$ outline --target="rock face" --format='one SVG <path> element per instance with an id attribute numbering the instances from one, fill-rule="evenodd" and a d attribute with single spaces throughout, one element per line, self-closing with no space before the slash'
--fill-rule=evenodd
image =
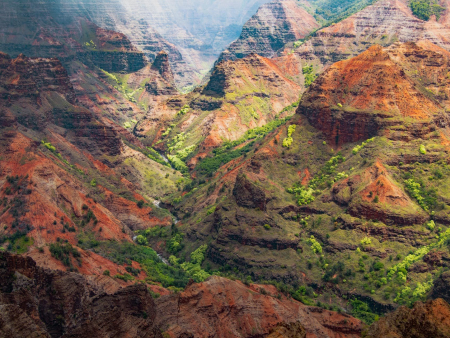
<path id="1" fill-rule="evenodd" d="M 233 191 L 233 195 L 234 195 L 238 204 L 239 205 L 250 208 L 257 208 L 264 211 L 266 208 L 266 197 L 264 191 L 256 186 L 251 182 L 243 175 L 239 175 L 236 180 L 235 186 Z"/>
<path id="2" fill-rule="evenodd" d="M 290 324 L 283 323 L 274 328 L 271 332 L 267 337 L 268 338 L 306 338 L 306 334 L 305 330 L 299 321 L 295 323 L 288 323 Z"/>
<path id="3" fill-rule="evenodd" d="M 420 40 L 427 40 L 445 49 L 449 50 L 450 29 L 447 21 L 448 10 L 441 16 L 438 23 L 433 19 L 427 22 L 421 20 L 413 16 L 407 0 L 381 0 L 340 22 L 320 30 L 311 38 L 291 53 L 286 53 L 278 59 L 281 64 L 289 65 L 287 72 L 293 76 L 302 72 L 302 66 L 314 64 L 316 72 L 321 72 L 333 63 L 342 60 L 355 56 L 365 51 L 370 46 L 376 44 L 387 46 L 395 42 L 416 42 Z M 300 76 L 298 81 L 301 85 L 304 81 Z"/>
<path id="4" fill-rule="evenodd" d="M 23 53 L 29 56 L 40 57 L 57 57 L 66 62 L 76 58 L 86 63 L 91 63 L 109 71 L 135 71 L 143 67 L 146 62 L 144 54 L 136 49 L 123 34 L 100 28 L 86 18 L 82 11 L 66 11 L 62 3 L 51 4 L 46 1 L 38 3 L 26 0 L 16 1 L 7 1 L 3 3 L 1 23 L 0 50 L 14 56 Z"/>
<path id="5" fill-rule="evenodd" d="M 1 55 L 0 83 L 3 95 L 1 103 L 4 109 L 16 101 L 22 101 L 23 108 L 28 105 L 28 109 L 12 109 L 16 116 L 18 123 L 36 130 L 42 130 L 52 123 L 68 130 L 68 137 L 83 148 L 88 149 L 94 153 L 98 151 L 112 155 L 118 155 L 121 151 L 121 142 L 114 130 L 98 122 L 90 112 L 85 109 L 75 106 L 75 94 L 67 73 L 61 63 L 56 59 L 28 58 L 20 54 L 15 60 L 4 54 Z M 54 95 L 61 96 L 59 100 Z M 1 110 L 5 115 L 5 109 Z"/>
<path id="6" fill-rule="evenodd" d="M 448 271 L 441 274 L 441 275 L 436 281 L 433 288 L 431 293 L 430 296 L 431 299 L 441 298 L 448 302 L 450 301 L 450 288 L 449 290 L 450 282 L 450 274 Z"/>
<path id="7" fill-rule="evenodd" d="M 425 303 L 417 302 L 411 310 L 402 306 L 397 310 L 376 322 L 369 328 L 368 333 L 366 337 L 371 338 L 394 337 L 410 338 L 429 337 L 443 338 L 450 336 L 450 305 L 441 299 L 436 299 Z"/>
<path id="8" fill-rule="evenodd" d="M 138 19 L 140 24 L 148 24 L 156 29 L 162 36 L 179 50 L 183 59 L 191 70 L 185 69 L 180 73 L 181 68 L 172 59 L 173 52 L 161 47 L 157 52 L 164 49 L 168 51 L 176 78 L 177 84 L 186 83 L 189 77 L 199 83 L 202 78 L 212 67 L 220 53 L 233 41 L 239 36 L 243 24 L 257 11 L 258 7 L 270 0 L 236 0 L 225 2 L 214 0 L 192 0 L 188 2 L 179 0 L 154 0 L 143 2 L 136 0 L 122 0 L 122 4 L 128 11 L 131 17 Z M 134 30 L 128 34 L 122 28 L 118 30 L 130 36 L 138 34 L 140 30 Z M 140 41 L 132 41 L 138 46 L 145 42 L 145 38 Z"/>
<path id="9" fill-rule="evenodd" d="M 161 139 L 157 146 L 161 149 L 169 148 L 167 142 L 175 136 L 176 130 L 187 131 L 195 142 L 200 142 L 199 147 L 200 151 L 187 164 L 192 167 L 212 149 L 220 145 L 226 140 L 233 141 L 244 135 L 247 130 L 257 127 L 261 127 L 273 120 L 286 107 L 297 101 L 300 90 L 300 86 L 285 76 L 278 66 L 269 59 L 260 56 L 255 53 L 244 58 L 233 61 L 222 61 L 215 66 L 208 84 L 184 96 L 173 97 L 152 111 L 152 117 L 138 123 L 137 129 L 142 136 L 154 137 L 152 143 L 156 143 Z M 189 110 L 183 118 L 176 120 L 177 128 L 168 127 L 173 123 L 175 115 L 186 105 L 190 106 Z M 279 117 L 283 117 L 293 112 L 292 108 L 290 111 L 283 111 Z M 157 134 L 151 134 L 155 129 Z M 203 139 L 198 140 L 201 134 Z M 164 133 L 169 129 L 168 134 Z"/>
<path id="10" fill-rule="evenodd" d="M 313 126 L 324 132 L 329 142 L 336 146 L 369 138 L 382 133 L 393 138 L 402 138 L 415 137 L 429 133 L 434 130 L 430 122 L 442 112 L 441 106 L 433 99 L 424 94 L 421 85 L 426 87 L 430 84 L 443 94 L 445 101 L 447 96 L 444 89 L 447 81 L 444 77 L 435 77 L 434 81 L 418 83 L 407 67 L 413 65 L 417 69 L 423 67 L 428 68 L 430 73 L 438 73 L 448 65 L 449 56 L 447 52 L 443 50 L 436 52 L 430 50 L 426 51 L 415 45 L 410 43 L 402 45 L 398 44 L 386 49 L 379 46 L 370 47 L 367 51 L 356 57 L 346 61 L 337 62 L 321 75 L 304 95 L 297 112 L 305 115 Z M 395 131 L 396 119 L 410 118 L 415 122 L 410 130 L 400 133 Z M 426 58 L 425 63 L 417 62 L 417 58 Z M 382 131 L 391 128 L 392 132 Z"/>
<path id="11" fill-rule="evenodd" d="M 361 331 L 361 322 L 349 316 L 313 307 L 307 307 L 300 303 L 283 298 L 279 299 L 269 295 L 264 295 L 257 291 L 263 288 L 274 296 L 277 292 L 273 286 L 261 285 L 254 285 L 247 287 L 240 282 L 231 281 L 221 277 L 213 276 L 203 283 L 192 284 L 178 295 L 164 296 L 156 300 L 158 312 L 156 323 L 173 337 L 264 337 L 301 337 L 305 330 L 307 336 L 322 338 L 343 337 L 360 337 Z M 289 324 L 283 326 L 282 322 Z"/>
<path id="12" fill-rule="evenodd" d="M 156 314 L 155 304 L 147 288 L 142 285 L 130 286 L 111 294 L 106 294 L 101 287 L 89 281 L 84 277 L 75 273 L 56 272 L 37 267 L 35 262 L 31 258 L 17 256 L 6 253 L 0 253 L 0 334 L 5 337 L 86 337 L 161 337 L 160 332 L 153 327 Z"/>
<path id="13" fill-rule="evenodd" d="M 338 204 L 349 207 L 348 211 L 350 215 L 357 217 L 364 217 L 368 219 L 377 219 L 388 225 L 395 225 L 402 226 L 425 223 L 427 215 L 419 208 L 415 204 L 405 192 L 396 186 L 395 181 L 382 164 L 377 161 L 373 166 L 367 169 L 364 173 L 345 179 L 334 185 L 331 192 L 333 200 Z M 371 196 L 378 196 L 380 203 L 373 203 Z"/>
<path id="14" fill-rule="evenodd" d="M 0 217 L 2 228 L 0 235 L 2 239 L 12 236 L 17 232 L 28 235 L 30 239 L 30 253 L 40 264 L 65 271 L 72 263 L 64 265 L 50 254 L 49 250 L 38 251 L 36 247 L 42 247 L 60 240 L 66 241 L 75 246 L 79 244 L 77 238 L 81 231 L 97 233 L 97 240 L 114 240 L 132 242 L 130 229 L 145 229 L 158 224 L 170 225 L 170 217 L 157 218 L 150 207 L 139 208 L 136 201 L 145 199 L 137 191 L 141 185 L 139 170 L 133 166 L 133 173 L 124 160 L 140 162 L 148 170 L 161 170 L 161 180 L 166 176 L 162 166 L 151 161 L 143 154 L 133 150 L 123 143 L 118 132 L 119 127 L 111 122 L 105 123 L 88 110 L 79 106 L 73 87 L 65 69 L 57 59 L 29 58 L 22 55 L 13 60 L 7 54 L 0 54 L 0 147 L 2 155 L 0 163 L 0 194 L 5 208 Z M 80 249 L 80 262 L 74 261 L 80 272 L 91 275 L 101 275 L 106 268 L 114 273 L 125 273 L 117 265 L 93 253 L 87 253 Z M 135 184 L 121 176 L 121 170 L 128 170 L 128 176 Z M 101 197 L 94 200 L 95 191 L 101 192 Z M 118 193 L 125 193 L 126 198 Z"/>
<path id="15" fill-rule="evenodd" d="M 232 59 L 241 58 L 253 52 L 265 57 L 272 57 L 289 42 L 293 42 L 303 38 L 315 29 L 320 27 L 315 18 L 304 9 L 298 5 L 296 1 L 290 0 L 276 0 L 267 4 L 261 6 L 253 17 L 247 21 L 243 27 L 242 32 L 239 38 L 229 46 L 227 50 L 221 55 L 220 59 Z"/>
<path id="16" fill-rule="evenodd" d="M 151 67 L 151 70 L 158 74 L 148 81 L 145 86 L 147 92 L 153 95 L 174 95 L 178 93 L 175 85 L 174 78 L 169 62 L 169 58 L 167 52 L 161 51 L 157 56 Z"/>

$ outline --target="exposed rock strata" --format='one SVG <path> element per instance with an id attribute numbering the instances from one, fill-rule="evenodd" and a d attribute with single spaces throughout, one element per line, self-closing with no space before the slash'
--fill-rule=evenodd
<path id="1" fill-rule="evenodd" d="M 412 137 L 424 137 L 437 129 L 432 120 L 444 110 L 434 99 L 424 94 L 423 88 L 424 84 L 418 83 L 403 60 L 414 62 L 412 55 L 424 54 L 427 59 L 431 53 L 435 60 L 439 60 L 438 64 L 428 61 L 428 66 L 431 72 L 448 63 L 448 56 L 446 51 L 435 52 L 430 50 L 426 52 L 414 44 L 398 45 L 385 49 L 379 46 L 370 47 L 367 51 L 356 57 L 349 60 L 338 62 L 332 66 L 319 77 L 305 94 L 297 111 L 305 115 L 313 126 L 324 132 L 329 142 L 335 146 L 366 139 L 378 135 L 384 130 L 384 134 L 394 139 Z M 402 133 L 396 131 L 404 117 L 412 118 L 414 122 L 409 130 Z M 444 85 L 447 80 L 442 77 L 438 77 L 438 85 Z"/>
<path id="2" fill-rule="evenodd" d="M 319 28 L 319 25 L 313 16 L 307 12 L 304 8 L 300 7 L 297 2 L 290 0 L 277 0 L 272 2 L 262 5 L 254 16 L 247 21 L 243 27 L 240 37 L 234 42 L 224 51 L 219 59 L 232 59 L 241 58 L 252 53 L 256 53 L 265 57 L 272 57 L 289 42 L 293 42 L 303 38 L 315 29 Z"/>
<path id="3" fill-rule="evenodd" d="M 79 274 L 46 270 L 37 266 L 31 258 L 12 255 L 0 252 L 0 334 L 5 337 L 106 337 L 161 337 L 160 331 L 155 329 L 154 323 L 156 315 L 156 308 L 150 293 L 146 287 L 141 285 L 130 286 L 109 295 L 100 287 Z"/>
<path id="4" fill-rule="evenodd" d="M 430 337 L 442 338 L 450 336 L 450 305 L 441 299 L 436 299 L 425 303 L 417 302 L 412 309 L 403 306 L 385 317 L 374 323 L 369 329 L 366 337 L 370 338 L 399 337 L 403 338 Z"/>
<path id="5" fill-rule="evenodd" d="M 300 303 L 284 298 L 280 299 L 259 293 L 258 289 L 263 288 L 269 293 L 274 294 L 278 293 L 274 287 L 266 285 L 254 285 L 247 287 L 240 282 L 232 281 L 220 277 L 214 276 L 202 283 L 192 284 L 178 295 L 160 297 L 156 301 L 158 312 L 156 323 L 174 337 L 195 337 L 199 336 L 210 337 L 259 337 L 267 335 L 274 329 L 279 331 L 281 322 L 289 323 L 298 322 L 302 325 L 292 324 L 281 326 L 297 333 L 306 332 L 307 336 L 328 338 L 339 337 L 355 338 L 360 336 L 362 322 L 349 316 L 313 307 L 307 307 Z"/>

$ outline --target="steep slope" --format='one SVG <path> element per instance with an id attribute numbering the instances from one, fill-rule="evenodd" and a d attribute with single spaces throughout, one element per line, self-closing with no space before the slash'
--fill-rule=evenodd
<path id="1" fill-rule="evenodd" d="M 269 0 L 252 0 L 248 1 L 236 0 L 226 2 L 214 0 L 194 0 L 188 1 L 170 0 L 166 1 L 154 0 L 144 2 L 133 0 L 131 1 L 121 1 L 124 7 L 128 10 L 132 17 L 141 19 L 140 22 L 145 22 L 156 28 L 161 35 L 176 46 L 180 51 L 184 58 L 195 70 L 199 81 L 210 70 L 220 53 L 234 40 L 239 36 L 243 24 L 255 13 L 259 6 Z M 173 68 L 177 74 L 177 67 Z"/>
<path id="2" fill-rule="evenodd" d="M 17 2 L 8 1 L 3 3 L 2 18 L 1 23 L 0 50 L 13 56 L 23 53 L 29 56 L 50 57 L 57 57 L 68 61 L 75 57 L 86 63 L 90 62 L 108 71 L 136 71 L 145 65 L 144 53 L 138 51 L 123 34 L 118 33 L 100 28 L 83 17 L 78 17 L 76 13 L 66 13 L 58 6 L 51 6 L 45 2 L 36 3 L 24 0 Z"/>
<path id="3" fill-rule="evenodd" d="M 137 192 L 140 191 L 150 200 L 173 191 L 181 175 L 167 167 L 151 160 L 145 150 L 133 144 L 139 142 L 129 135 L 131 142 L 123 141 L 119 132 L 121 128 L 110 121 L 105 122 L 86 109 L 79 106 L 68 74 L 57 59 L 27 58 L 22 55 L 13 60 L 5 54 L 0 54 L 0 105 L 1 133 L 0 192 L 3 208 L 0 215 L 2 247 L 22 253 L 29 252 L 40 264 L 59 269 L 77 269 L 89 275 L 101 275 L 105 269 L 116 275 L 126 273 L 126 269 L 96 254 L 71 248 L 82 245 L 84 239 L 91 243 L 110 240 L 131 244 L 132 230 L 145 229 L 158 225 L 172 225 L 172 217 L 168 214 L 144 204 L 145 198 Z M 127 266 L 137 265 L 128 260 Z"/>
<path id="4" fill-rule="evenodd" d="M 367 49 L 370 45 L 377 44 L 387 46 L 397 41 L 404 42 L 416 42 L 420 40 L 427 40 L 445 49 L 449 50 L 449 43 L 450 32 L 447 22 L 449 7 L 447 2 L 443 1 L 445 10 L 437 23 L 434 17 L 427 21 L 423 21 L 414 16 L 406 0 L 381 0 L 340 22 L 321 29 L 306 41 L 301 41 L 301 45 L 296 48 L 286 48 L 283 54 L 276 62 L 289 65 L 286 70 L 289 75 L 294 76 L 302 73 L 303 66 L 314 65 L 314 73 L 320 73 L 325 68 L 333 63 L 359 54 Z M 303 84 L 303 78 L 297 76 L 299 83 Z"/>
<path id="5" fill-rule="evenodd" d="M 375 323 L 369 328 L 368 333 L 366 337 L 370 338 L 383 337 L 401 337 L 405 338 L 420 337 L 448 337 L 450 334 L 450 305 L 441 299 L 437 299 L 424 304 L 419 302 L 415 304 L 414 308 L 410 309 L 403 307 L 400 308 L 386 317 Z"/>
<path id="6" fill-rule="evenodd" d="M 189 335 L 196 337 L 253 337 L 257 336 L 262 337 L 268 334 L 273 327 L 280 323 L 298 323 L 306 332 L 306 336 L 327 338 L 340 337 L 355 338 L 360 336 L 362 326 L 360 321 L 347 315 L 307 306 L 293 300 L 288 300 L 271 285 L 259 285 L 253 284 L 249 287 L 240 282 L 232 281 L 220 277 L 214 276 L 202 283 L 189 285 L 185 290 L 178 295 L 163 296 L 156 301 L 158 312 L 156 323 L 172 336 L 179 337 Z"/>
<path id="7" fill-rule="evenodd" d="M 167 150 L 172 163 L 184 161 L 193 167 L 197 162 L 198 158 L 204 157 L 210 150 L 219 146 L 226 141 L 234 141 L 240 138 L 250 129 L 263 126 L 279 117 L 280 120 L 289 114 L 289 110 L 282 109 L 297 101 L 300 87 L 284 76 L 277 66 L 268 59 L 252 54 L 243 59 L 232 61 L 225 61 L 217 64 L 207 85 L 187 95 L 172 98 L 154 109 L 153 118 L 140 121 L 136 128 L 141 136 L 146 135 L 158 149 Z"/>
<path id="8" fill-rule="evenodd" d="M 265 57 L 272 57 L 289 42 L 293 42 L 303 38 L 316 29 L 320 27 L 314 17 L 310 14 L 295 1 L 291 0 L 276 0 L 260 7 L 255 15 L 244 24 L 240 37 L 234 42 L 224 51 L 219 59 L 232 60 L 243 57 L 253 52 Z"/>
<path id="9" fill-rule="evenodd" d="M 25 0 L 19 1 L 6 1 L 2 3 L 0 46 L 0 50 L 14 56 L 23 53 L 29 56 L 66 58 L 75 55 L 79 57 L 81 51 L 89 52 L 89 56 L 94 56 L 94 61 L 103 63 L 96 64 L 108 71 L 118 71 L 110 67 L 104 67 L 109 58 L 114 56 L 124 58 L 117 50 L 119 41 L 114 41 L 112 51 L 117 52 L 104 55 L 105 49 L 103 44 L 98 44 L 95 38 L 92 45 L 91 40 L 95 33 L 90 29 L 86 29 L 84 22 L 91 22 L 107 30 L 124 33 L 131 48 L 131 43 L 141 51 L 137 55 L 142 58 L 144 54 L 153 62 L 158 53 L 163 50 L 169 53 L 170 61 L 175 70 L 176 78 L 179 86 L 182 87 L 199 81 L 198 77 L 186 63 L 176 47 L 162 38 L 147 22 L 135 19 L 128 13 L 118 0 L 106 1 L 98 0 L 94 1 L 76 0 L 51 2 L 47 1 L 36 2 Z M 142 61 L 129 68 L 123 68 L 118 70 L 134 71 L 143 67 Z M 138 52 L 133 46 L 128 52 Z M 126 56 L 133 58 L 133 54 L 127 53 Z"/>
<path id="10" fill-rule="evenodd" d="M 180 194 L 175 194 L 163 200 L 183 222 L 180 227 L 184 247 L 177 256 L 181 257 L 207 243 L 205 266 L 223 275 L 255 280 L 276 280 L 285 284 L 293 296 L 328 307 L 332 304 L 343 308 L 369 323 L 399 304 L 409 304 L 426 297 L 439 273 L 432 257 L 448 256 L 449 224 L 448 186 L 450 174 L 448 163 L 449 148 L 447 76 L 449 52 L 431 43 L 398 43 L 386 48 L 374 46 L 357 57 L 334 64 L 314 82 L 303 96 L 295 116 L 277 128 L 223 145 L 214 151 L 206 152 L 193 168 L 194 181 Z M 148 237 L 149 243 L 155 243 L 155 238 Z M 441 267 L 448 269 L 443 259 Z"/>
<path id="11" fill-rule="evenodd" d="M 32 259 L 0 252 L 0 333 L 6 337 L 21 337 L 29 335 L 36 337 L 79 337 L 83 336 L 110 337 L 205 337 L 209 336 L 222 337 L 264 337 L 274 329 L 286 328 L 290 331 L 305 332 L 310 336 L 327 337 L 355 338 L 360 336 L 362 326 L 360 321 L 347 315 L 306 306 L 282 296 L 273 286 L 254 285 L 247 287 L 241 283 L 218 277 L 214 277 L 203 283 L 189 285 L 183 292 L 158 298 L 155 303 L 149 290 L 142 284 L 125 287 L 118 290 L 109 291 L 103 287 L 108 281 L 112 281 L 111 277 L 103 276 L 102 280 L 89 278 L 73 272 L 52 271 L 38 267 Z M 233 308 L 228 316 L 222 314 L 226 308 Z M 278 294 L 278 299 L 268 293 Z"/>
<path id="12" fill-rule="evenodd" d="M 154 325 L 156 310 L 151 294 L 144 285 L 129 286 L 108 295 L 103 288 L 92 280 L 75 273 L 51 271 L 38 267 L 32 259 L 0 252 L 0 274 L 1 278 L 0 293 L 0 333 L 5 337 L 79 337 L 84 336 L 107 337 L 162 337 L 160 332 Z"/>
<path id="13" fill-rule="evenodd" d="M 385 50 L 380 46 L 372 46 L 367 51 L 352 59 L 336 63 L 324 72 L 302 99 L 301 113 L 306 116 L 311 124 L 326 134 L 329 142 L 335 146 L 367 139 L 378 134 L 379 129 L 386 129 L 387 125 L 395 130 L 395 117 L 410 117 L 413 121 L 417 121 L 418 126 L 410 131 L 416 130 L 426 134 L 432 130 L 426 128 L 426 124 L 436 117 L 443 109 L 436 100 L 426 95 L 417 83 L 406 74 L 408 70 L 412 72 L 414 68 L 404 68 L 391 59 L 389 50 Z M 391 53 L 406 52 L 408 60 L 413 58 L 412 53 L 417 52 L 416 58 L 428 56 L 412 44 L 400 51 L 394 47 Z M 439 59 L 438 64 L 429 67 L 438 66 L 443 72 L 448 65 L 448 55 L 433 53 L 433 60 Z M 441 77 L 440 86 L 445 87 L 446 80 Z M 403 54 L 403 58 L 398 54 L 399 64 L 405 59 Z M 403 120 L 399 119 L 397 124 L 402 124 Z"/>

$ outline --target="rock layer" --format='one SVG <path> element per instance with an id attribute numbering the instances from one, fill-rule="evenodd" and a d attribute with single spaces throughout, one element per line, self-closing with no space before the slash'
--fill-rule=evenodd
<path id="1" fill-rule="evenodd" d="M 295 2 L 291 0 L 278 0 L 262 5 L 254 16 L 244 24 L 240 37 L 234 42 L 224 51 L 219 59 L 232 59 L 241 58 L 253 52 L 265 57 L 273 57 L 279 49 L 283 49 L 287 43 L 296 41 L 303 38 L 315 29 L 319 28 L 319 25 L 313 16 Z"/>
<path id="2" fill-rule="evenodd" d="M 349 316 L 313 307 L 307 307 L 300 303 L 283 298 L 279 299 L 269 295 L 264 295 L 258 292 L 261 288 L 274 295 L 278 292 L 273 286 L 265 285 L 253 285 L 249 288 L 240 282 L 232 281 L 217 276 L 213 276 L 203 283 L 192 284 L 178 295 L 166 296 L 160 298 L 156 301 L 158 312 L 156 323 L 173 337 L 261 337 L 269 334 L 272 329 L 281 330 L 277 326 L 282 322 L 288 323 L 299 322 L 308 336 L 320 338 L 346 337 L 351 338 L 360 336 L 362 322 Z M 304 331 L 296 324 L 291 324 L 284 327 L 295 333 Z"/>
<path id="3" fill-rule="evenodd" d="M 0 332 L 3 337 L 87 337 L 161 337 L 160 332 L 153 327 L 156 314 L 155 304 L 147 288 L 142 285 L 129 286 L 112 294 L 106 294 L 102 288 L 76 273 L 56 272 L 37 267 L 35 262 L 31 258 L 12 255 L 5 253 L 0 253 Z"/>
<path id="4" fill-rule="evenodd" d="M 430 122 L 442 113 L 442 108 L 436 100 L 426 95 L 422 88 L 427 86 L 425 82 L 419 83 L 412 75 L 404 59 L 413 61 L 414 55 L 427 54 L 424 50 L 413 44 L 406 44 L 384 49 L 380 46 L 372 46 L 365 52 L 350 60 L 338 62 L 332 66 L 317 79 L 303 97 L 297 112 L 305 115 L 313 126 L 324 132 L 329 142 L 335 146 L 367 139 L 378 134 L 382 131 L 390 128 L 395 130 L 395 125 L 400 124 L 402 118 L 411 118 L 416 126 L 409 129 L 410 137 L 427 134 L 435 130 Z M 445 68 L 448 63 L 448 56 L 446 51 L 435 52 L 429 51 L 432 57 L 428 63 L 423 65 L 433 72 L 442 67 Z M 437 86 L 444 86 L 447 80 L 443 77 L 438 77 Z M 389 135 L 393 138 L 399 137 L 393 130 Z M 407 131 L 402 137 L 408 137 Z"/>
<path id="5" fill-rule="evenodd" d="M 370 338 L 395 337 L 403 338 L 428 337 L 444 338 L 450 336 L 450 305 L 441 299 L 436 299 L 425 303 L 417 302 L 411 310 L 403 306 L 385 317 L 374 323 L 369 329 L 366 337 Z"/>

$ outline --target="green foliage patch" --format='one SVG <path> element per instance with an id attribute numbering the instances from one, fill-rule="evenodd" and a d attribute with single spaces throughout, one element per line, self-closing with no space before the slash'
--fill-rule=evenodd
<path id="1" fill-rule="evenodd" d="M 423 180 L 416 181 L 409 173 L 406 173 L 405 176 L 407 178 L 404 182 L 407 191 L 417 202 L 425 211 L 429 211 L 436 208 L 437 204 L 437 194 L 436 189 L 432 187 L 428 189 Z"/>
<path id="2" fill-rule="evenodd" d="M 317 75 L 314 71 L 313 65 L 308 65 L 310 66 L 305 66 L 302 68 L 302 72 L 304 76 L 305 79 L 304 84 L 306 88 L 310 86 L 314 81 L 317 77 Z"/>
<path id="3" fill-rule="evenodd" d="M 413 15 L 422 20 L 427 21 L 429 20 L 431 16 L 435 15 L 437 20 L 439 20 L 441 14 L 445 9 L 444 7 L 440 6 L 436 0 L 410 0 L 409 5 L 413 13 Z"/>
<path id="4" fill-rule="evenodd" d="M 169 287 L 173 286 L 178 288 L 185 287 L 189 279 L 188 275 L 180 268 L 167 265 L 163 263 L 154 250 L 146 246 L 126 242 L 108 241 L 97 241 L 91 236 L 86 234 L 79 238 L 79 245 L 85 249 L 90 249 L 118 264 L 122 265 L 126 264 L 131 265 L 132 261 L 139 262 L 147 275 L 147 281 L 160 283 L 165 287 Z M 116 278 L 129 278 L 120 276 L 115 275 Z"/>
<path id="5" fill-rule="evenodd" d="M 80 254 L 70 243 L 63 243 L 58 242 L 50 244 L 49 249 L 52 256 L 53 257 L 61 261 L 65 266 L 69 267 L 73 267 L 71 262 L 70 257 L 71 256 L 77 259 L 79 264 L 80 265 L 81 265 Z"/>
<path id="6" fill-rule="evenodd" d="M 289 126 L 288 129 L 287 137 L 284 139 L 282 143 L 283 147 L 289 148 L 292 144 L 293 141 L 292 134 L 295 132 L 296 126 L 297 125 L 293 124 Z"/>

